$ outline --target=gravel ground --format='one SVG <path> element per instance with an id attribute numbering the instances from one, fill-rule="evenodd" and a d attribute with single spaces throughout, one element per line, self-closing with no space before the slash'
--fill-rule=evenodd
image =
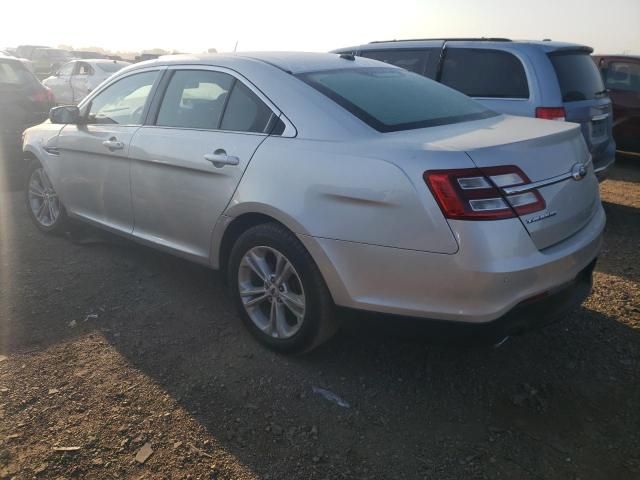
<path id="1" fill-rule="evenodd" d="M 333 340 L 307 356 L 283 357 L 261 348 L 246 334 L 217 273 L 111 236 L 89 232 L 79 242 L 40 234 L 27 218 L 15 169 L 0 175 L 0 327 L 0 478 L 165 479 L 339 479 L 343 478 L 516 479 L 640 479 L 640 164 L 621 160 L 601 187 L 608 218 L 604 249 L 597 268 L 593 295 L 563 322 L 510 341 L 499 347 L 463 346 L 435 341 L 428 331 L 395 319 L 384 322 L 365 316 L 351 320 Z M 326 388 L 348 403 L 348 409 L 314 392 L 314 387 Z"/>

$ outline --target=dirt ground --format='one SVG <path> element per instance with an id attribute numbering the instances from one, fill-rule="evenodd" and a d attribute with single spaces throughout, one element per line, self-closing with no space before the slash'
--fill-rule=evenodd
<path id="1" fill-rule="evenodd" d="M 427 329 L 416 329 L 395 318 L 384 321 L 365 316 L 352 320 L 332 341 L 307 356 L 280 357 L 256 344 L 244 329 L 217 273 L 111 236 L 89 234 L 79 242 L 40 234 L 27 218 L 18 173 L 0 173 L 0 315 L 0 478 L 29 479 L 353 479 L 640 479 L 640 161 L 620 161 L 600 188 L 608 218 L 604 249 L 596 270 L 594 292 L 584 305 L 559 324 L 511 340 L 500 347 L 464 346 L 434 340 Z M 349 405 L 348 409 L 314 392 L 314 387 L 329 389 Z"/>

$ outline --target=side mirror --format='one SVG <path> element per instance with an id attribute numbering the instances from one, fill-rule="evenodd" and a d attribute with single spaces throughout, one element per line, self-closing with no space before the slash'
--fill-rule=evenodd
<path id="1" fill-rule="evenodd" d="M 49 118 L 52 124 L 76 124 L 80 123 L 81 118 L 80 109 L 76 106 L 59 106 L 51 109 L 49 113 Z"/>

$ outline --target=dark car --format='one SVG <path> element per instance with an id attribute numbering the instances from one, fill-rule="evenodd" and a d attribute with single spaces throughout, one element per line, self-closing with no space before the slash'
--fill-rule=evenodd
<path id="1" fill-rule="evenodd" d="M 19 151 L 22 133 L 26 128 L 40 123 L 47 119 L 50 108 L 55 104 L 51 91 L 42 85 L 37 79 L 24 65 L 18 58 L 4 56 L 0 56 L 0 145 L 5 152 Z"/>
<path id="2" fill-rule="evenodd" d="M 614 120 L 613 132 L 617 147 L 617 153 L 627 155 L 640 157 L 640 56 L 616 55 L 598 55 L 593 57 L 601 72 L 605 86 L 609 91 L 609 95 L 613 102 Z"/>

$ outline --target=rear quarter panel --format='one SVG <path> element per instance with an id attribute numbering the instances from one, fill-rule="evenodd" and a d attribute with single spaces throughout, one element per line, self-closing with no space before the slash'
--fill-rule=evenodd
<path id="1" fill-rule="evenodd" d="M 405 172 L 393 163 L 376 156 L 364 154 L 361 147 L 365 142 L 344 143 L 270 137 L 258 149 L 229 205 L 225 215 L 232 217 L 251 212 L 267 214 L 279 220 L 297 234 L 408 249 L 449 254 L 455 253 L 458 248 L 455 238 L 420 175 L 412 182 Z"/>

